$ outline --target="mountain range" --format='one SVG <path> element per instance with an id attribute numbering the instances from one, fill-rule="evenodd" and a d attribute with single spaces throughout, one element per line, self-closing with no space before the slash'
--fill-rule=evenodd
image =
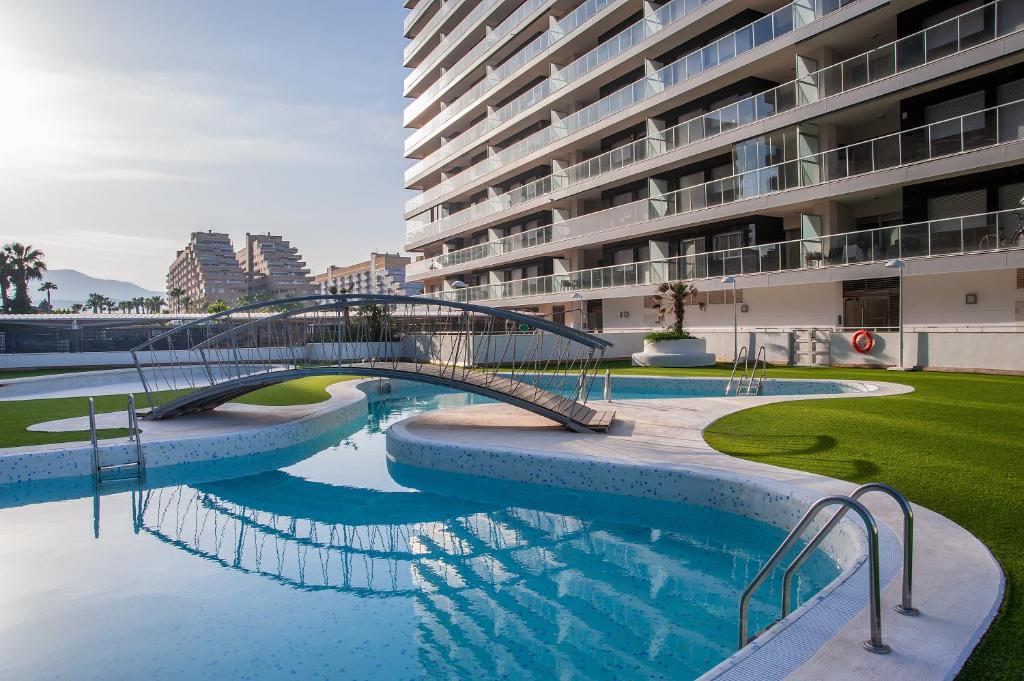
<path id="1" fill-rule="evenodd" d="M 52 295 L 52 301 L 55 308 L 66 308 L 75 303 L 83 303 L 90 293 L 99 293 L 117 301 L 139 297 L 166 296 L 166 292 L 149 290 L 130 282 L 118 280 L 96 278 L 72 269 L 52 269 L 45 272 L 44 280 L 53 282 L 58 288 Z M 45 298 L 42 292 L 32 291 L 33 302 L 37 303 Z"/>

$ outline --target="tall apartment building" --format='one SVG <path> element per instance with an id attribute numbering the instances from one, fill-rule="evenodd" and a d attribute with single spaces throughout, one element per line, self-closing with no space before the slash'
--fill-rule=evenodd
<path id="1" fill-rule="evenodd" d="M 264 297 L 273 300 L 311 295 L 314 289 L 310 272 L 297 249 L 280 236 L 268 234 L 251 234 L 247 233 L 245 237 L 245 246 L 236 252 L 237 265 L 244 273 L 250 297 Z"/>
<path id="2" fill-rule="evenodd" d="M 230 305 L 236 305 L 247 293 L 246 281 L 238 265 L 229 235 L 212 231 L 194 232 L 185 248 L 177 252 L 176 256 L 169 269 L 166 279 L 169 309 L 173 313 L 192 312 L 200 310 L 208 303 L 223 300 Z M 184 295 L 179 298 L 169 294 L 176 289 L 181 289 Z M 189 303 L 187 310 L 185 303 L 186 299 Z"/>
<path id="3" fill-rule="evenodd" d="M 416 295 L 422 293 L 422 285 L 407 282 L 405 278 L 405 267 L 411 263 L 411 258 L 395 254 L 371 252 L 369 260 L 355 264 L 340 267 L 331 265 L 326 272 L 315 276 L 312 283 L 319 294 L 329 294 L 332 288 L 338 293 Z"/>
<path id="4" fill-rule="evenodd" d="M 406 249 L 425 256 L 407 267 L 407 279 L 424 283 L 428 295 L 536 311 L 604 332 L 649 329 L 658 324 L 650 297 L 662 280 L 691 279 L 711 303 L 706 312 L 692 311 L 686 319 L 693 328 L 732 328 L 734 285 L 742 328 L 890 328 L 903 321 L 908 326 L 966 325 L 1020 327 L 1024 317 L 1024 32 L 1024 1 L 798 0 L 416 0 L 406 20 L 405 81 L 408 168 L 404 185 L 419 192 L 406 203 Z"/>

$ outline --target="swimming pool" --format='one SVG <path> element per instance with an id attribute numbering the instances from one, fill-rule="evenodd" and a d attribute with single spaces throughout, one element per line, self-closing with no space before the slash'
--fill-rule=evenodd
<path id="1" fill-rule="evenodd" d="M 0 677 L 7 679 L 244 678 L 248 679 L 577 678 L 694 678 L 734 652 L 738 594 L 785 535 L 783 531 L 752 519 L 701 507 L 428 472 L 387 462 L 383 429 L 403 417 L 427 410 L 486 401 L 469 395 L 415 385 L 370 403 L 368 416 L 303 445 L 248 458 L 153 470 L 146 490 L 104 495 L 99 501 L 98 539 L 94 537 L 96 506 L 75 482 L 0 486 L 0 610 Z M 801 571 L 797 587 L 801 600 L 830 582 L 840 570 L 822 554 Z M 752 612 L 754 628 L 766 625 L 778 610 L 778 575 L 757 595 Z"/>

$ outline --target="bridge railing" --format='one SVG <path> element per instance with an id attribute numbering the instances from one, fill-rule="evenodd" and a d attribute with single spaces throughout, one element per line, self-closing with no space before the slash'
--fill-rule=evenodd
<path id="1" fill-rule="evenodd" d="M 157 410 L 191 392 L 219 390 L 241 394 L 255 386 L 270 383 L 278 372 L 307 375 L 339 373 L 407 377 L 509 398 L 510 403 L 543 403 L 570 418 L 587 409 L 585 404 L 608 342 L 538 316 L 465 303 L 406 296 L 346 294 L 307 297 L 249 305 L 182 324 L 132 349 L 151 409 Z M 552 394 L 566 399 L 556 405 Z"/>

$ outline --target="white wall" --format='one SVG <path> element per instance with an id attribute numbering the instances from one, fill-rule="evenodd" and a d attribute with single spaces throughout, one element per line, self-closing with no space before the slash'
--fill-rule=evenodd
<path id="1" fill-rule="evenodd" d="M 739 327 L 774 328 L 833 327 L 842 307 L 841 282 L 826 282 L 800 285 L 742 289 L 740 295 L 740 305 L 747 305 L 747 312 L 738 312 Z M 603 305 L 604 330 L 610 332 L 629 330 L 647 330 L 659 326 L 652 311 L 643 309 L 643 296 L 623 298 L 605 298 Z M 733 323 L 733 309 L 731 303 L 714 303 L 702 311 L 696 305 L 686 306 L 685 325 L 690 330 L 731 328 Z M 622 312 L 628 312 L 629 317 L 623 317 Z"/>
<path id="2" fill-rule="evenodd" d="M 982 324 L 1005 324 L 1014 321 L 1015 303 L 1024 291 L 1016 290 L 1016 269 L 1002 269 L 932 275 L 906 276 L 904 284 L 904 296 L 905 324 L 911 325 Z M 965 303 L 965 296 L 969 293 L 977 293 L 978 303 L 970 305 Z"/>

